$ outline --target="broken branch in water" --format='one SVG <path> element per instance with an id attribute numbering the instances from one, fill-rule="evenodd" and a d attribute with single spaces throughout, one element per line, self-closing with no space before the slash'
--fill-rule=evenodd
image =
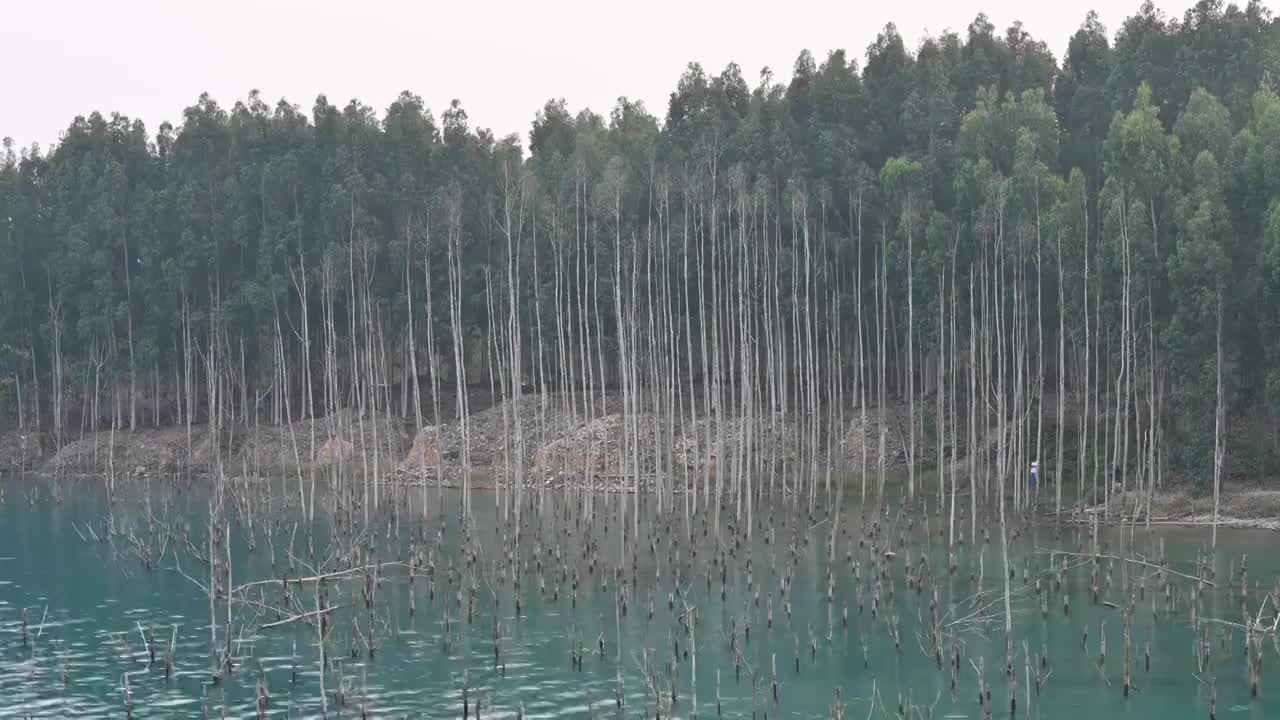
<path id="1" fill-rule="evenodd" d="M 1096 555 L 1084 553 L 1077 553 L 1060 550 L 1048 550 L 1037 547 L 1035 552 L 1043 554 L 1054 554 L 1072 557 L 1097 558 L 1125 562 L 1166 572 L 1196 582 L 1201 582 L 1210 587 L 1218 587 L 1210 580 L 1196 577 L 1159 565 L 1134 558 L 1124 558 L 1117 556 L 1100 554 Z"/>
<path id="2" fill-rule="evenodd" d="M 346 580 L 357 574 L 371 569 L 383 567 L 408 567 L 409 563 L 402 561 L 391 561 L 365 565 L 344 570 L 310 576 L 302 578 L 291 578 L 284 582 L 291 584 L 301 584 L 335 580 Z M 248 582 L 236 587 L 233 592 L 237 594 L 254 587 L 263 585 L 280 584 L 283 580 L 276 578 Z"/>
<path id="3" fill-rule="evenodd" d="M 330 607 L 326 607 L 318 610 L 314 610 L 299 614 L 277 621 L 260 626 L 260 630 L 272 629 L 278 627 L 302 620 L 304 621 L 312 617 L 323 615 L 343 607 L 342 604 Z"/>

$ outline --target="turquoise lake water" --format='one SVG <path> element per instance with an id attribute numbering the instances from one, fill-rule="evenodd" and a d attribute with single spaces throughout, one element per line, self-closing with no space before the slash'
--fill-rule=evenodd
<path id="1" fill-rule="evenodd" d="M 371 617 L 364 605 L 362 575 L 326 583 L 334 611 L 325 702 L 330 716 L 462 718 L 464 683 L 472 717 L 514 718 L 718 717 L 832 718 L 838 690 L 845 718 L 895 717 L 980 718 L 976 664 L 982 663 L 996 718 L 1009 717 L 999 527 L 990 544 L 961 545 L 952 575 L 938 516 L 893 511 L 879 517 L 880 533 L 872 535 L 859 507 L 848 505 L 840 515 L 828 594 L 827 571 L 834 517 L 778 507 L 757 517 L 750 547 L 725 512 L 719 541 L 708 511 L 691 519 L 689 541 L 682 511 L 662 522 L 645 506 L 636 556 L 618 573 L 618 496 L 597 497 L 594 523 L 563 495 L 530 502 L 518 554 L 488 494 L 477 493 L 471 522 L 476 572 L 473 622 L 466 620 L 472 589 L 463 554 L 456 494 L 444 494 L 445 512 L 402 511 L 397 524 L 382 516 L 360 540 L 382 564 Z M 255 717 L 258 684 L 270 691 L 270 717 L 319 717 L 322 709 L 316 628 L 301 621 L 263 630 L 285 603 L 279 582 L 262 584 L 232 611 L 236 669 L 221 683 L 211 682 L 209 598 L 195 581 L 208 581 L 208 567 L 171 541 L 154 569 L 146 570 L 127 532 L 145 533 L 147 506 L 126 497 L 109 509 L 99 486 L 87 481 L 68 486 L 59 504 L 38 481 L 0 480 L 0 717 L 125 717 L 125 676 L 133 717 Z M 1191 628 L 1194 582 L 1171 576 L 1169 601 L 1151 568 L 1129 565 L 1140 592 L 1133 615 L 1132 694 L 1122 696 L 1123 618 L 1120 563 L 1100 562 L 1100 603 L 1092 604 L 1088 558 L 1069 556 L 1065 587 L 1054 589 L 1064 552 L 1090 553 L 1089 528 L 1053 526 L 1043 520 L 1018 526 L 1010 551 L 1018 718 L 1208 718 L 1211 679 L 1216 685 L 1218 717 L 1280 719 L 1280 660 L 1273 637 L 1265 639 L 1261 695 L 1251 699 L 1243 632 L 1224 622 L 1243 623 L 1238 575 L 1242 557 L 1248 554 L 1248 610 L 1255 614 L 1280 573 L 1276 533 L 1220 530 L 1216 560 L 1217 589 L 1206 588 L 1197 608 L 1198 631 Z M 285 571 L 294 515 L 285 507 L 258 507 L 253 550 L 243 530 L 232 524 L 233 585 L 280 578 Z M 1206 528 L 1136 528 L 1130 552 L 1155 562 L 1162 543 L 1169 569 L 1192 575 L 1209 536 Z M 195 547 L 206 546 L 206 497 L 195 490 L 175 497 L 171 512 L 180 514 Z M 415 570 L 413 615 L 406 561 L 413 535 L 421 557 L 435 563 L 434 593 L 424 565 Z M 1032 663 L 1047 652 L 1044 686 L 1027 701 L 1024 641 Z M 936 586 L 943 640 L 942 669 L 932 650 L 932 594 Z M 372 658 L 351 630 L 353 612 L 378 639 Z M 315 566 L 324 565 L 334 532 L 326 526 L 316 532 Z M 1108 528 L 1099 539 L 1103 554 L 1119 553 L 1120 531 Z M 895 551 L 877 584 L 871 546 L 880 558 L 887 541 Z M 1209 667 L 1199 668 L 1196 642 L 1207 630 L 1212 648 Z M 166 679 L 162 655 L 176 629 L 174 672 Z M 295 556 L 310 558 L 300 531 L 292 535 Z M 908 586 L 907 562 L 922 579 L 920 592 Z M 690 648 L 684 602 L 696 611 Z M 158 660 L 152 664 L 144 637 L 154 634 Z M 950 663 L 958 651 L 961 661 L 953 693 Z M 1099 638 L 1105 633 L 1108 652 L 1099 665 Z M 517 616 L 514 574 L 521 575 Z M 669 700 L 674 656 L 675 702 Z M 494 657 L 496 606 L 499 659 Z M 113 522 L 119 535 L 103 542 Z"/>

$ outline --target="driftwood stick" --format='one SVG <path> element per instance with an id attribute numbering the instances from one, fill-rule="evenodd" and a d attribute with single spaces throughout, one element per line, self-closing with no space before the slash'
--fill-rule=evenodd
<path id="1" fill-rule="evenodd" d="M 299 578 L 289 578 L 286 583 L 298 585 L 323 581 L 350 579 L 350 577 L 362 572 L 376 568 L 395 567 L 408 567 L 409 563 L 402 561 L 390 561 L 366 565 L 338 571 Z M 279 584 L 283 581 L 279 578 L 268 579 L 252 581 L 236 587 L 232 593 L 239 594 L 248 589 L 258 586 L 272 584 Z"/>
<path id="2" fill-rule="evenodd" d="M 1049 550 L 1037 547 L 1036 552 L 1044 554 L 1054 553 L 1061 555 L 1076 557 L 1098 558 L 1126 562 L 1167 572 L 1192 581 L 1200 582 L 1201 579 L 1166 567 L 1134 558 L 1123 558 L 1118 556 L 1101 554 L 1097 555 L 1070 552 L 1061 550 Z M 1202 582 L 1211 587 L 1217 587 L 1213 582 L 1206 579 Z"/>
<path id="3" fill-rule="evenodd" d="M 47 612 L 48 608 L 47 603 L 44 607 L 41 620 L 37 630 L 36 639 L 37 641 L 41 637 L 47 616 Z"/>
<path id="4" fill-rule="evenodd" d="M 316 610 L 314 610 L 299 614 L 277 621 L 262 625 L 257 629 L 262 630 L 272 629 L 298 621 L 325 614 L 342 607 L 343 606 L 340 605 Z"/>

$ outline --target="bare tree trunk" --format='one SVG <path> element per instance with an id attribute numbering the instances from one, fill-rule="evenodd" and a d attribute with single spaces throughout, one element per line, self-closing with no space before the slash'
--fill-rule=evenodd
<path id="1" fill-rule="evenodd" d="M 432 268 L 430 260 L 430 234 L 429 226 L 426 235 L 426 246 L 423 250 L 423 265 L 424 289 L 426 297 L 428 366 L 431 376 L 432 421 L 434 436 L 436 479 L 437 511 L 443 514 L 442 499 L 444 447 L 442 430 L 443 420 L 440 404 L 440 360 L 435 343 L 436 329 L 434 315 Z M 424 513 L 426 506 L 426 481 L 424 477 L 423 489 Z"/>
<path id="2" fill-rule="evenodd" d="M 1044 353 L 1043 306 L 1042 239 L 1039 183 L 1037 179 L 1035 202 L 1035 243 L 1036 293 L 1037 367 L 1035 397 L 1037 410 L 1034 462 L 1038 462 L 1042 457 L 1043 424 L 1044 416 Z M 1037 503 L 1041 478 L 1036 477 L 1036 485 L 1029 500 L 1032 505 Z M 1054 483 L 1060 483 L 1060 467 L 1055 468 Z M 1057 401 L 1060 407 L 1063 400 L 1060 392 Z M 1062 377 L 1061 367 L 1058 375 Z M 1059 459 L 1062 453 L 1058 450 Z"/>
<path id="3" fill-rule="evenodd" d="M 1130 239 L 1127 230 L 1127 218 L 1128 206 L 1126 198 L 1121 218 L 1121 237 L 1123 245 L 1123 291 L 1122 314 L 1121 375 L 1123 386 L 1118 388 L 1117 407 L 1117 445 L 1119 450 L 1120 488 L 1122 495 L 1128 492 L 1129 415 L 1132 404 L 1132 394 L 1134 387 L 1132 371 L 1136 364 L 1136 354 L 1133 341 L 1133 312 L 1132 308 Z M 1108 502 L 1108 514 L 1111 508 Z"/>
<path id="4" fill-rule="evenodd" d="M 51 381 L 53 402 L 53 428 L 56 448 L 62 448 L 64 444 L 63 428 L 64 422 L 63 394 L 62 324 L 63 320 L 61 290 L 55 295 L 51 276 L 49 282 L 49 306 L 50 330 L 52 341 L 52 358 L 53 368 Z M 33 378 L 36 374 L 34 363 L 35 354 L 33 352 Z M 39 419 L 37 410 L 37 427 L 39 427 Z"/>
<path id="5" fill-rule="evenodd" d="M 126 283 L 127 335 L 130 369 L 130 415 L 129 426 L 131 431 L 137 429 L 138 409 L 138 396 L 134 335 L 134 327 L 132 307 L 131 278 L 130 260 L 127 235 L 122 240 Z"/>
<path id="6" fill-rule="evenodd" d="M 471 510 L 471 488 L 470 445 L 465 358 L 461 309 L 463 295 L 461 258 L 462 234 L 461 221 L 461 199 L 456 188 L 449 198 L 449 226 L 448 249 L 450 328 L 451 326 L 457 399 L 457 410 L 462 439 L 462 510 L 469 518 Z"/>
<path id="7" fill-rule="evenodd" d="M 877 508 L 882 504 L 886 477 L 887 412 L 886 404 L 888 400 L 886 392 L 887 354 L 886 328 L 887 320 L 887 232 L 882 220 L 882 240 L 879 257 L 880 272 L 876 282 L 879 299 L 879 318 L 878 325 L 879 337 L 878 350 L 879 376 L 878 399 L 879 421 L 878 433 L 879 437 L 878 454 L 879 472 L 877 498 Z"/>
<path id="8" fill-rule="evenodd" d="M 302 465 L 297 445 L 289 396 L 287 389 L 284 391 L 285 423 L 289 430 L 293 446 L 295 470 L 297 474 L 300 507 L 305 513 L 306 503 L 306 496 L 302 470 Z M 273 302 L 275 313 L 274 321 L 276 333 L 276 355 L 279 371 L 282 375 L 287 372 L 284 344 L 284 338 L 280 321 L 279 305 Z M 282 378 L 281 384 L 287 388 L 287 380 Z M 310 424 L 314 426 L 314 421 Z"/>
<path id="9" fill-rule="evenodd" d="M 544 336 L 542 313 L 541 285 L 538 249 L 538 222 L 535 201 L 532 222 L 532 238 L 533 298 L 535 322 L 537 363 L 536 364 L 539 405 L 537 448 L 542 446 L 546 443 L 547 421 L 547 411 L 549 400 L 545 363 Z M 540 503 L 544 496 L 543 484 L 538 482 L 538 498 Z"/>
<path id="10" fill-rule="evenodd" d="M 511 477 L 515 487 L 516 525 L 518 529 L 523 498 L 522 488 L 524 483 L 524 441 L 522 415 L 522 404 L 523 382 L 522 369 L 523 355 L 519 300 L 520 294 L 519 273 L 515 270 L 520 256 L 523 225 L 524 199 L 523 177 L 511 178 L 511 174 L 520 172 L 519 168 L 513 169 L 507 165 L 506 188 L 504 195 L 504 214 L 508 261 L 507 268 L 508 303 L 509 371 L 511 394 L 511 407 L 514 424 L 514 445 L 515 469 Z M 516 198 L 511 198 L 513 185 Z M 518 543 L 519 531 L 516 535 Z"/>
<path id="11" fill-rule="evenodd" d="M 421 392 L 419 382 L 419 369 L 417 359 L 417 351 L 414 316 L 414 299 L 411 268 L 414 254 L 412 218 L 406 226 L 405 237 L 405 258 L 404 277 L 406 298 L 409 372 L 412 377 L 412 402 L 415 438 L 422 429 Z M 425 482 L 423 488 L 424 514 L 426 509 Z"/>
<path id="12" fill-rule="evenodd" d="M 500 409 L 502 418 L 502 475 L 506 476 L 507 483 L 503 482 L 504 478 L 495 472 L 493 480 L 495 486 L 493 495 L 496 512 L 507 497 L 505 489 L 511 478 L 511 454 L 510 405 L 507 401 L 510 388 L 507 382 L 506 363 L 500 348 L 503 344 L 503 331 L 498 327 L 494 304 L 494 292 L 490 266 L 483 267 L 485 307 L 488 324 L 489 341 L 486 345 L 486 351 L 490 388 L 490 395 L 496 407 Z M 495 371 L 498 376 L 495 386 Z M 497 392 L 500 387 L 501 395 Z M 505 507 L 509 510 L 509 504 Z"/>
<path id="13" fill-rule="evenodd" d="M 947 352 L 944 298 L 945 294 L 945 269 L 939 275 L 938 294 L 939 326 L 939 338 L 937 378 L 937 430 L 938 500 L 940 513 L 945 507 L 946 463 L 945 452 L 946 422 L 945 414 L 946 408 L 946 376 L 945 372 Z M 951 497 L 951 509 L 948 527 L 949 547 L 954 546 L 954 506 L 955 496 L 953 487 Z"/>
<path id="14" fill-rule="evenodd" d="M 682 254 L 683 264 L 681 291 L 683 302 L 683 307 L 686 353 L 686 365 L 689 393 L 689 423 L 693 429 L 695 450 L 703 444 L 703 435 L 699 432 L 696 415 L 696 403 L 694 353 L 689 287 L 690 277 L 689 259 L 691 255 L 689 244 L 689 214 L 690 198 L 686 195 L 683 210 L 683 250 Z M 686 507 L 693 506 L 685 512 L 697 512 L 699 494 L 693 487 L 686 487 Z M 705 505 L 705 495 L 707 464 L 703 462 L 703 499 Z M 701 254 L 699 254 L 698 270 L 701 271 Z M 698 302 L 701 303 L 701 291 Z"/>
<path id="15" fill-rule="evenodd" d="M 1211 546 L 1215 552 L 1218 524 L 1223 461 L 1225 456 L 1225 445 L 1223 437 L 1225 415 L 1223 378 L 1222 374 L 1223 356 L 1223 341 L 1222 292 L 1219 288 L 1216 300 L 1216 397 L 1214 451 L 1214 513 Z"/>
<path id="16" fill-rule="evenodd" d="M 1002 232 L 997 230 L 993 271 L 994 277 L 994 341 L 996 352 L 994 376 L 996 384 L 996 437 L 997 441 L 996 462 L 996 477 L 1000 516 L 1002 520 L 1002 530 L 1005 511 L 1006 483 L 1008 472 L 1007 452 L 1008 446 L 1007 440 L 1009 433 L 1016 425 L 1010 421 L 1008 429 L 1005 426 L 1009 419 L 1006 413 L 1005 372 L 1005 354 L 1004 350 L 1007 325 L 1004 320 L 1004 301 L 1006 297 L 1005 268 L 1003 253 Z"/>
<path id="17" fill-rule="evenodd" d="M 1098 500 L 1098 485 L 1100 474 L 1100 466 L 1108 459 L 1108 436 L 1104 424 L 1105 407 L 1104 402 L 1106 383 L 1103 378 L 1104 358 L 1109 352 L 1110 337 L 1104 330 L 1101 315 L 1101 301 L 1102 289 L 1100 285 L 1095 290 L 1095 324 L 1099 345 L 1106 337 L 1106 345 L 1098 348 L 1094 365 L 1092 377 L 1097 379 L 1093 405 L 1094 435 L 1101 435 L 1102 447 L 1100 453 L 1094 452 L 1093 495 L 1090 501 L 1095 504 Z M 1104 466 L 1101 473 L 1104 486 L 1106 482 L 1107 470 Z"/>
<path id="18" fill-rule="evenodd" d="M 914 359 L 914 324 L 913 243 L 914 209 L 909 199 L 904 217 L 907 227 L 907 304 L 908 312 L 907 335 L 907 354 L 906 371 L 908 406 L 908 422 L 909 428 L 907 457 L 908 473 L 908 497 L 914 500 L 916 453 L 916 425 L 914 375 L 915 370 Z"/>
<path id="19" fill-rule="evenodd" d="M 857 368 L 856 372 L 858 399 L 860 414 L 859 442 L 861 495 L 860 504 L 865 507 L 866 499 L 866 476 L 867 472 L 866 453 L 866 431 L 867 427 L 865 357 L 865 345 L 863 315 L 863 274 L 862 270 L 863 250 L 862 222 L 863 218 L 863 192 L 860 186 L 857 198 L 855 263 L 856 269 L 855 292 L 854 290 L 857 340 Z"/>
<path id="20" fill-rule="evenodd" d="M 1151 422 L 1147 426 L 1147 530 L 1151 529 L 1151 497 L 1156 491 L 1156 430 L 1160 425 L 1160 410 L 1156 386 L 1156 321 L 1152 308 L 1153 303 L 1148 296 L 1147 307 L 1147 356 L 1148 382 L 1147 413 Z"/>
<path id="21" fill-rule="evenodd" d="M 706 315 L 706 303 L 704 289 L 706 273 L 705 266 L 706 238 L 702 222 L 700 218 L 695 221 L 695 231 L 698 237 L 697 266 L 697 302 L 699 321 L 701 372 L 705 435 L 703 446 L 704 462 L 703 468 L 702 507 L 707 507 L 711 501 L 710 490 L 713 455 L 711 419 L 712 420 L 711 377 L 707 339 L 708 333 L 708 325 Z"/>
<path id="22" fill-rule="evenodd" d="M 1088 201 L 1084 203 L 1085 213 L 1084 231 L 1082 312 L 1084 324 L 1084 353 L 1082 365 L 1083 379 L 1083 393 L 1081 405 L 1079 463 L 1079 469 L 1076 504 L 1081 506 L 1085 484 L 1086 462 L 1090 432 L 1091 408 L 1095 414 L 1098 408 L 1091 406 L 1093 397 L 1091 383 L 1092 361 L 1091 354 L 1091 334 L 1089 310 L 1090 305 L 1088 284 L 1089 274 L 1089 236 Z M 1095 494 L 1096 492 L 1096 460 L 1095 462 Z"/>

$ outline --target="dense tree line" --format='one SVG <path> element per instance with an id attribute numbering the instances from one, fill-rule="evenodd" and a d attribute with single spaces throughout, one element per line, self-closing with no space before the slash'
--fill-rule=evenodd
<path id="1" fill-rule="evenodd" d="M 0 403 L 13 424 L 46 428 L 59 445 L 87 430 L 166 424 L 280 422 L 350 408 L 430 423 L 450 396 L 449 414 L 466 415 L 465 386 L 493 387 L 515 405 L 510 443 L 521 448 L 520 402 L 591 418 L 608 392 L 623 396 L 629 438 L 696 435 L 695 416 L 722 420 L 700 443 L 719 460 L 716 491 L 734 492 L 768 461 L 779 426 L 794 434 L 805 476 L 817 479 L 850 424 L 901 403 L 914 418 L 904 429 L 910 459 L 959 457 L 998 437 L 991 473 L 1003 477 L 1028 458 L 1087 492 L 1107 492 L 1112 480 L 1142 489 L 1181 479 L 1206 487 L 1222 473 L 1255 479 L 1280 469 L 1280 149 L 1280 27 L 1256 1 L 1244 8 L 1203 0 L 1178 20 L 1145 4 L 1111 36 L 1090 13 L 1059 60 L 1017 23 L 1000 34 L 982 14 L 963 32 L 925 38 L 913 50 L 890 24 L 856 63 L 840 50 L 820 61 L 802 51 L 784 85 L 766 69 L 752 84 L 734 64 L 715 75 L 694 64 L 680 77 L 662 119 L 623 97 L 606 117 L 552 100 L 537 113 L 526 142 L 475 128 L 457 100 L 436 118 L 416 95 L 403 93 L 382 114 L 355 100 L 340 108 L 320 96 L 308 113 L 282 100 L 272 107 L 256 92 L 227 109 L 206 95 L 152 135 L 140 121 L 116 115 L 77 117 L 50 152 L 5 146 L 0 183 Z M 628 474 L 671 469 L 670 455 L 641 458 L 632 450 Z M 911 488 L 941 492 L 958 479 L 912 471 Z M 747 419 L 731 454 L 723 434 L 729 417 Z"/>

